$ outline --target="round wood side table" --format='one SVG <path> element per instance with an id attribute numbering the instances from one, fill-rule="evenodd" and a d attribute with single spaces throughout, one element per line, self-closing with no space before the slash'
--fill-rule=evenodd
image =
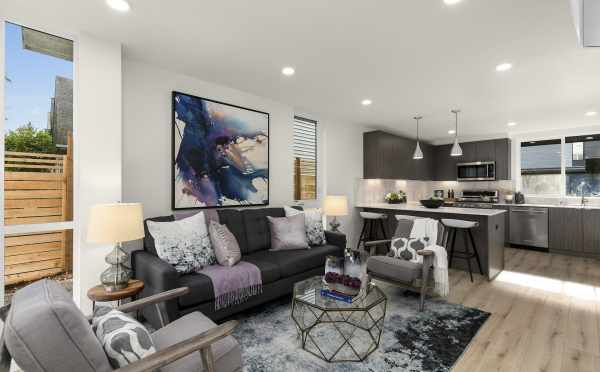
<path id="1" fill-rule="evenodd" d="M 93 308 L 93 312 L 95 309 L 96 302 L 109 302 L 116 301 L 120 305 L 122 299 L 128 298 L 132 298 L 138 294 L 144 287 L 144 282 L 140 280 L 133 279 L 129 281 L 129 282 L 127 287 L 120 290 L 108 292 L 103 285 L 98 285 L 93 287 L 88 290 L 87 295 L 90 300 L 92 300 Z"/>

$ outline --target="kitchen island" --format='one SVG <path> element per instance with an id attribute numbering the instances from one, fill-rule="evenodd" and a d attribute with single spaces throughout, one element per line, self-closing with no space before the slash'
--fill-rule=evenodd
<path id="1" fill-rule="evenodd" d="M 356 207 L 364 211 L 382 213 L 389 215 L 386 224 L 387 239 L 391 237 L 396 228 L 397 222 L 393 215 L 406 215 L 432 218 L 438 220 L 446 218 L 473 221 L 478 222 L 478 226 L 472 229 L 477 251 L 480 257 L 484 275 L 490 280 L 494 279 L 504 268 L 505 215 L 506 210 L 500 209 L 461 208 L 453 207 L 442 207 L 435 209 L 429 209 L 415 203 L 394 204 L 382 203 L 357 203 Z M 468 268 L 466 260 L 455 257 L 452 263 L 452 268 L 466 271 Z M 455 250 L 465 250 L 466 236 L 457 232 Z M 477 273 L 476 263 L 472 261 L 473 271 Z"/>

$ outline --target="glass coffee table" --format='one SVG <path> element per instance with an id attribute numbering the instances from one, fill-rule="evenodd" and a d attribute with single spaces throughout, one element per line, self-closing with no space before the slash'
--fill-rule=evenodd
<path id="1" fill-rule="evenodd" d="M 327 362 L 335 362 L 362 361 L 377 349 L 383 329 L 386 310 L 387 299 L 384 293 L 377 286 L 370 284 L 357 295 L 351 303 L 326 297 L 321 295 L 321 290 L 324 286 L 321 275 L 304 280 L 295 284 L 292 305 L 292 318 L 295 322 L 302 339 L 302 348 Z"/>

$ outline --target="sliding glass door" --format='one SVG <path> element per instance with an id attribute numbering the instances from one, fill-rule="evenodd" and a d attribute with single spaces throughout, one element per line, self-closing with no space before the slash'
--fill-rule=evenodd
<path id="1" fill-rule="evenodd" d="M 3 185 L 4 215 L 4 270 L 5 302 L 10 301 L 10 297 L 15 290 L 33 281 L 48 277 L 60 281 L 68 290 L 72 289 L 73 210 L 73 41 L 12 23 L 7 22 L 2 25 L 4 33 L 4 177 Z"/>

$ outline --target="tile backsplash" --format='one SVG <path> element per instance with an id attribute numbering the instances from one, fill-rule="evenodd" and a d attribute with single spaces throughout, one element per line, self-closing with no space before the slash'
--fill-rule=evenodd
<path id="1" fill-rule="evenodd" d="M 373 203 L 384 202 L 384 198 L 387 193 L 401 190 L 406 192 L 408 201 L 412 202 L 432 197 L 434 190 L 444 190 L 446 197 L 448 190 L 453 189 L 458 195 L 458 193 L 466 189 L 471 190 L 500 190 L 500 200 L 502 201 L 505 194 L 514 192 L 514 186 L 513 181 L 496 181 L 474 182 L 440 181 L 421 181 L 401 180 L 379 179 L 360 179 L 358 182 L 356 203 Z"/>

